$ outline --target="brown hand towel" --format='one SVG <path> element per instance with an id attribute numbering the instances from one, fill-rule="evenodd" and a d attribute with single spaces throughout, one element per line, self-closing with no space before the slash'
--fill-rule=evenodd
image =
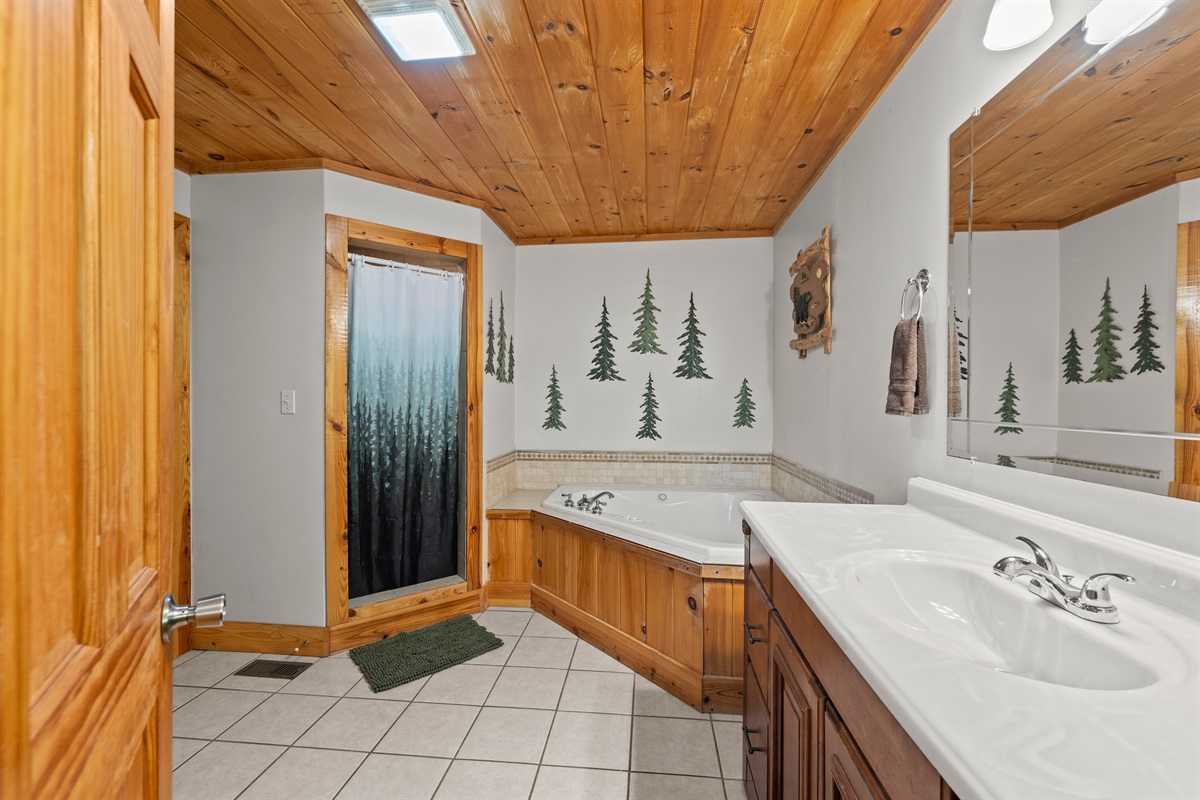
<path id="1" fill-rule="evenodd" d="M 947 352 L 947 416 L 956 417 L 962 415 L 962 404 L 960 362 L 960 352 L 956 327 L 951 320 L 947 326 L 948 333 Z"/>
<path id="2" fill-rule="evenodd" d="M 923 322 L 918 318 L 909 318 L 898 323 L 894 332 L 889 387 L 885 413 L 904 416 L 920 415 L 929 413 L 926 354 Z"/>

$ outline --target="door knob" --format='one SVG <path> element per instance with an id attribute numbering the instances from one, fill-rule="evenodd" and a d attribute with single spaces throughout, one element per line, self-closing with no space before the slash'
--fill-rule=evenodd
<path id="1" fill-rule="evenodd" d="M 197 627 L 219 627 L 223 625 L 225 615 L 226 597 L 223 593 L 199 599 L 194 605 L 186 606 L 176 605 L 172 594 L 167 594 L 164 598 L 162 609 L 161 628 L 162 642 L 170 643 L 171 633 L 177 628 L 185 624 L 191 624 Z"/>

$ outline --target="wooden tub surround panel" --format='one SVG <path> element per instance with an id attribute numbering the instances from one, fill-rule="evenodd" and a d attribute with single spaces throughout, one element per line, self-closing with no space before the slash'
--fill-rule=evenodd
<path id="1" fill-rule="evenodd" d="M 534 511 L 490 511 L 488 534 L 489 581 L 486 592 L 490 605 L 529 605 L 699 710 L 736 711 L 742 706 L 742 567 L 698 564 Z"/>

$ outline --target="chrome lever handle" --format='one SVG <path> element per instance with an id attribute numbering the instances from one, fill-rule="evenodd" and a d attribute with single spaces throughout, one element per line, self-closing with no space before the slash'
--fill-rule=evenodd
<path id="1" fill-rule="evenodd" d="M 1109 582 L 1113 579 L 1118 579 L 1130 584 L 1134 584 L 1138 581 L 1132 576 L 1119 573 L 1098 573 L 1088 578 L 1084 581 L 1080 590 L 1080 595 L 1083 602 L 1095 608 L 1110 608 L 1114 606 L 1108 587 Z"/>
<path id="2" fill-rule="evenodd" d="M 161 636 L 164 644 L 169 643 L 172 632 L 177 628 L 185 624 L 191 624 L 196 627 L 222 627 L 225 616 L 226 595 L 222 593 L 199 599 L 192 606 L 180 606 L 176 605 L 172 594 L 167 594 L 163 599 L 161 625 Z"/>
<path id="3" fill-rule="evenodd" d="M 1032 540 L 1023 536 L 1019 536 L 1015 538 L 1030 547 L 1034 554 L 1036 563 L 1043 569 L 1058 578 L 1062 577 L 1055 562 L 1050 556 L 1042 547 Z"/>

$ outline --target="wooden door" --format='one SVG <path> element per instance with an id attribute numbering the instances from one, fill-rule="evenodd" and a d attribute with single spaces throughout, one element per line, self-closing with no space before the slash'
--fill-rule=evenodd
<path id="1" fill-rule="evenodd" d="M 1178 225 L 1177 264 L 1175 429 L 1178 433 L 1200 434 L 1200 220 Z M 1175 460 L 1174 479 L 1168 488 L 1171 496 L 1200 502 L 1200 442 L 1177 439 L 1175 443 Z"/>
<path id="2" fill-rule="evenodd" d="M 0 796 L 28 798 L 167 797 L 170 793 L 170 665 L 160 638 L 161 608 L 170 573 L 171 487 L 171 221 L 173 5 L 167 0 L 29 0 L 0 3 L 0 370 L 0 739 Z"/>
<path id="3" fill-rule="evenodd" d="M 769 761 L 771 776 L 769 783 L 771 800 L 814 800 L 819 796 L 822 749 L 822 720 L 826 704 L 825 696 L 784 626 L 777 612 L 771 612 L 769 630 L 771 656 L 769 701 L 770 707 L 771 757 Z"/>

